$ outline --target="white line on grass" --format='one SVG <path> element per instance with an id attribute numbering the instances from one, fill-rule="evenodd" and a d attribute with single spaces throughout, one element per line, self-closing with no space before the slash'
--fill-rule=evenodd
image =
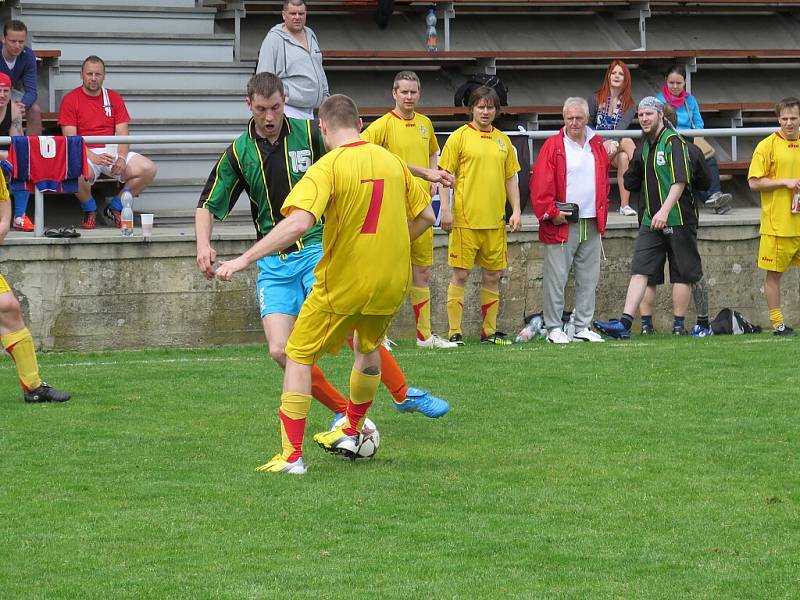
<path id="1" fill-rule="evenodd" d="M 48 368 L 108 366 L 123 365 L 135 365 L 189 363 L 218 362 L 260 362 L 265 360 L 264 356 L 256 357 L 196 357 L 174 358 L 150 359 L 114 360 L 108 360 L 88 361 L 65 363 L 47 363 Z"/>

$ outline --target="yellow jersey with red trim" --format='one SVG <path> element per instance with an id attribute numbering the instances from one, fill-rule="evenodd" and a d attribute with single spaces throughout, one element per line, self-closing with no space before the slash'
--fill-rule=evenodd
<path id="1" fill-rule="evenodd" d="M 490 132 L 480 131 L 470 123 L 461 127 L 451 134 L 444 146 L 439 162 L 440 167 L 456 175 L 457 179 L 454 190 L 453 211 L 453 226 L 474 229 L 492 229 L 504 226 L 506 195 L 505 182 L 519 171 L 520 167 L 515 150 L 508 136 L 494 127 Z"/>
<path id="2" fill-rule="evenodd" d="M 376 144 L 383 147 L 402 158 L 407 164 L 426 168 L 430 166 L 430 156 L 438 153 L 440 148 L 434 132 L 432 123 L 429 118 L 416 112 L 411 119 L 405 119 L 394 111 L 390 111 L 369 125 L 361 134 L 362 139 Z"/>
<path id="3" fill-rule="evenodd" d="M 313 308 L 338 314 L 390 315 L 397 311 L 405 299 L 411 280 L 409 221 L 419 215 L 431 202 L 425 189 L 413 176 L 400 158 L 380 146 L 364 141 L 355 141 L 332 150 L 311 167 L 286 198 L 281 211 L 286 216 L 296 208 L 306 210 L 318 219 L 324 215 L 323 256 L 315 269 L 316 281 L 306 302 Z"/>
<path id="4" fill-rule="evenodd" d="M 779 131 L 757 143 L 748 172 L 748 179 L 765 177 L 771 179 L 800 178 L 800 140 L 791 141 L 784 138 Z M 793 191 L 783 187 L 760 191 L 761 202 L 760 233 L 782 237 L 793 237 L 800 236 L 800 214 L 791 214 L 791 206 Z"/>

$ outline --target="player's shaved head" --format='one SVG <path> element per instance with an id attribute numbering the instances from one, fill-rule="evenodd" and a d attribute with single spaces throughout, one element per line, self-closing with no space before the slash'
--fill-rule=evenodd
<path id="1" fill-rule="evenodd" d="M 281 96 L 285 96 L 284 86 L 278 76 L 269 72 L 262 72 L 251 77 L 247 85 L 247 97 L 252 101 L 257 93 L 264 98 L 269 98 L 278 91 Z"/>
<path id="2" fill-rule="evenodd" d="M 319 108 L 319 116 L 320 120 L 325 122 L 327 127 L 331 129 L 351 129 L 360 130 L 361 122 L 356 104 L 350 97 L 340 94 L 329 96 Z"/>

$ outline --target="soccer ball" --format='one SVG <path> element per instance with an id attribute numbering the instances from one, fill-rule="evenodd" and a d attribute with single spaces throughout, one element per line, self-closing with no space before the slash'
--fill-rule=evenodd
<path id="1" fill-rule="evenodd" d="M 380 434 L 374 422 L 370 418 L 365 418 L 360 437 L 360 445 L 357 453 L 355 459 L 372 459 L 380 446 Z M 332 429 L 343 426 L 346 418 L 345 416 L 342 416 L 333 423 Z"/>

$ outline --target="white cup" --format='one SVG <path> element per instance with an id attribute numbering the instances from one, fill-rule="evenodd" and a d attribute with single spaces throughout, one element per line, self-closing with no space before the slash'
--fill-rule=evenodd
<path id="1" fill-rule="evenodd" d="M 152 235 L 153 230 L 154 214 L 150 213 L 142 213 L 140 216 L 141 220 L 142 232 L 143 237 L 150 238 Z"/>

